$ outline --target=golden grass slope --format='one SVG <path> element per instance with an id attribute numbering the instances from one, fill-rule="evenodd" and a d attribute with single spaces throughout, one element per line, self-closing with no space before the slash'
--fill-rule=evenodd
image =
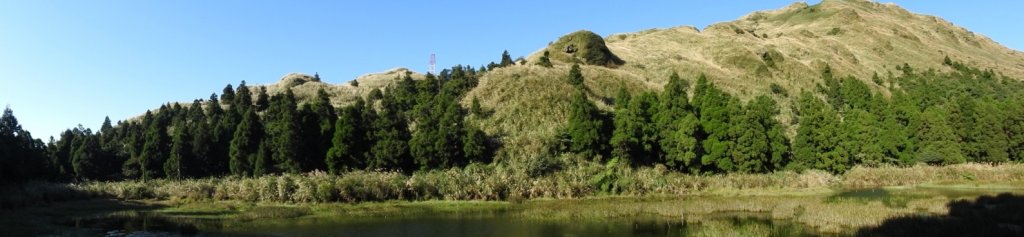
<path id="1" fill-rule="evenodd" d="M 891 72 L 897 74 L 896 66 L 906 63 L 918 69 L 929 68 L 948 70 L 942 63 L 945 57 L 982 69 L 990 69 L 1014 78 L 1024 79 L 1024 54 L 1007 48 L 981 35 L 976 34 L 937 17 L 913 14 L 895 5 L 856 0 L 825 0 L 814 6 L 798 3 L 776 10 L 754 12 L 734 21 L 714 24 L 702 30 L 687 26 L 611 35 L 605 39 L 608 49 L 626 63 L 614 69 L 587 65 L 583 66 L 586 83 L 599 107 L 606 109 L 599 97 L 610 98 L 622 83 L 632 90 L 660 90 L 672 72 L 676 72 L 693 83 L 698 74 L 706 74 L 714 84 L 744 100 L 760 95 L 770 95 L 778 101 L 781 111 L 780 121 L 788 126 L 791 120 L 791 98 L 781 95 L 771 95 L 769 87 L 772 83 L 779 84 L 793 95 L 805 90 L 813 91 L 825 66 L 829 65 L 837 75 L 853 75 L 883 94 L 888 94 L 888 81 L 878 85 L 870 79 L 877 72 L 883 79 Z M 557 129 L 563 127 L 570 93 L 560 78 L 568 71 L 568 65 L 560 60 L 554 60 L 554 70 L 520 66 L 503 69 L 485 76 L 480 86 L 471 93 L 496 112 L 495 117 L 482 121 L 489 133 L 498 132 L 514 140 L 506 144 L 505 149 L 523 149 L 518 153 L 535 154 L 544 151 L 511 145 L 527 139 L 532 143 L 553 138 Z M 550 45 L 535 52 L 528 59 L 532 65 L 546 50 L 552 54 Z M 494 93 L 518 90 L 523 92 L 510 94 Z M 796 131 L 789 127 L 790 136 Z"/>
<path id="2" fill-rule="evenodd" d="M 677 71 L 684 74 L 706 73 L 715 78 L 717 83 L 733 92 L 747 94 L 764 91 L 768 83 L 775 82 L 792 91 L 812 88 L 820 71 L 828 63 L 838 75 L 853 75 L 871 84 L 870 77 L 876 72 L 883 75 L 895 70 L 894 66 L 906 63 L 916 68 L 944 68 L 941 64 L 945 56 L 982 69 L 992 69 L 1015 78 L 1024 78 L 1024 54 L 1007 48 L 981 35 L 976 34 L 937 17 L 913 14 L 895 5 L 856 0 L 825 0 L 811 7 L 803 3 L 796 3 L 778 10 L 754 12 L 734 21 L 714 24 L 699 31 L 692 27 L 680 27 L 627 34 L 618 34 L 607 37 L 608 47 L 628 63 L 623 68 L 663 82 L 668 71 Z M 773 56 L 774 66 L 765 61 L 766 54 Z"/>

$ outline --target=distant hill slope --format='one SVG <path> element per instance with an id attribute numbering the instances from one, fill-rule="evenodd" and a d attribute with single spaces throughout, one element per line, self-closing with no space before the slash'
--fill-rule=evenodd
<path id="1" fill-rule="evenodd" d="M 424 75 L 413 72 L 405 68 L 395 68 L 384 72 L 364 74 L 354 79 L 358 86 L 355 86 L 350 82 L 338 84 L 331 84 L 315 80 L 313 76 L 307 74 L 293 73 L 284 76 L 275 83 L 264 85 L 267 89 L 268 95 L 273 95 L 284 92 L 285 87 L 291 88 L 296 96 L 300 101 L 304 101 L 314 98 L 318 90 L 322 88 L 330 95 L 332 104 L 337 107 L 344 106 L 355 101 L 356 96 L 366 97 L 373 89 L 382 89 L 396 82 L 398 78 L 408 73 L 414 79 L 422 79 Z M 256 87 L 262 86 L 260 85 L 249 85 Z"/>
<path id="2" fill-rule="evenodd" d="M 735 92 L 763 90 L 770 81 L 791 89 L 805 89 L 813 86 L 813 80 L 791 80 L 817 76 L 827 63 L 839 75 L 852 75 L 866 81 L 875 73 L 883 74 L 894 69 L 895 65 L 906 63 L 916 68 L 942 68 L 941 64 L 946 56 L 974 67 L 993 70 L 1015 78 L 1024 78 L 1024 53 L 1009 49 L 988 38 L 952 24 L 938 17 L 914 14 L 895 5 L 856 0 L 824 0 L 819 5 L 810 6 L 804 3 L 796 3 L 781 9 L 755 12 L 734 21 L 717 23 L 700 30 L 687 26 L 611 35 L 605 39 L 612 52 L 627 62 L 620 69 L 657 82 L 663 82 L 670 70 L 686 75 L 705 73 L 717 79 L 719 84 Z M 530 59 L 536 58 L 542 52 L 537 52 Z"/>

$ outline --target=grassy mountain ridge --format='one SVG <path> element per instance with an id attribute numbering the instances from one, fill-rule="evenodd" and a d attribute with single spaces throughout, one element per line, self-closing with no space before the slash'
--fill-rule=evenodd
<path id="1" fill-rule="evenodd" d="M 605 38 L 608 49 L 626 63 L 613 69 L 595 65 L 583 65 L 583 71 L 590 97 L 603 109 L 611 108 L 608 100 L 621 85 L 632 92 L 660 90 L 672 72 L 677 72 L 692 83 L 698 74 L 706 74 L 712 82 L 724 90 L 745 100 L 761 95 L 769 95 L 779 102 L 782 113 L 778 118 L 784 124 L 793 124 L 791 105 L 796 97 L 771 93 L 770 86 L 775 83 L 794 96 L 803 90 L 818 93 L 816 87 L 823 83 L 820 74 L 827 64 L 837 76 L 852 75 L 883 94 L 889 94 L 889 88 L 900 86 L 886 80 L 876 83 L 871 79 L 877 72 L 882 78 L 899 73 L 897 66 L 905 63 L 915 68 L 932 68 L 942 71 L 952 70 L 942 65 L 945 57 L 982 69 L 990 69 L 1013 78 L 1024 78 L 1024 54 L 1007 48 L 985 37 L 956 26 L 938 17 L 914 14 L 895 5 L 855 0 L 826 0 L 813 6 L 802 3 L 795 3 L 782 9 L 754 12 L 734 21 L 714 24 L 702 30 L 689 26 L 647 30 L 634 33 L 614 34 Z M 496 111 L 495 116 L 480 121 L 489 133 L 501 134 L 513 144 L 527 143 L 521 146 L 505 144 L 510 157 L 543 155 L 542 143 L 550 143 L 564 123 L 570 94 L 565 92 L 569 64 L 557 59 L 552 70 L 533 65 L 544 53 L 557 54 L 558 47 L 549 46 L 534 52 L 528 59 L 530 65 L 499 69 L 484 76 L 479 87 L 470 93 L 470 97 L 479 97 L 484 106 Z M 789 135 L 795 134 L 795 129 L 790 125 Z"/>
<path id="2" fill-rule="evenodd" d="M 1024 78 L 1024 54 L 1007 48 L 984 36 L 976 34 L 937 17 L 915 14 L 895 5 L 856 0 L 825 0 L 815 6 L 797 2 L 781 9 L 753 12 L 733 21 L 712 24 L 702 29 L 686 26 L 611 35 L 603 39 L 593 40 L 590 32 L 579 31 L 566 35 L 526 57 L 527 64 L 489 70 L 480 80 L 480 84 L 466 95 L 462 103 L 467 108 L 475 97 L 490 116 L 472 117 L 469 122 L 478 126 L 488 134 L 500 138 L 502 146 L 497 159 L 526 159 L 554 154 L 547 150 L 558 142 L 556 136 L 565 127 L 572 88 L 566 81 L 571 61 L 584 62 L 583 71 L 588 97 L 604 111 L 611 111 L 611 99 L 620 87 L 634 93 L 661 89 L 672 72 L 677 72 L 692 83 L 699 74 L 706 74 L 713 84 L 744 100 L 760 95 L 769 95 L 780 103 L 781 115 L 777 117 L 785 125 L 793 124 L 791 106 L 800 90 L 819 93 L 815 88 L 822 83 L 821 72 L 827 65 L 839 76 L 851 75 L 865 82 L 874 90 L 884 94 L 900 86 L 888 80 L 872 81 L 873 75 L 900 74 L 896 67 L 905 63 L 915 68 L 951 69 L 942 65 L 946 57 L 976 68 L 989 69 L 1013 78 Z M 271 95 L 281 92 L 284 86 L 290 87 L 301 101 L 312 98 L 318 89 L 325 88 L 334 106 L 343 106 L 375 89 L 392 85 L 399 76 L 412 72 L 402 67 L 387 72 L 363 75 L 356 79 L 358 87 L 349 83 L 331 84 L 313 80 L 310 75 L 288 74 L 277 83 L 265 85 Z M 551 68 L 535 65 L 546 50 L 554 64 Z M 789 94 L 771 93 L 770 85 L 777 85 Z M 573 52 L 565 52 L 567 44 L 578 44 Z M 592 45 L 601 54 L 585 54 Z M 592 56 L 598 63 L 585 63 Z M 413 73 L 413 78 L 420 79 L 424 75 Z M 790 125 L 789 135 L 796 132 Z M 602 45 L 590 44 L 597 41 Z"/>

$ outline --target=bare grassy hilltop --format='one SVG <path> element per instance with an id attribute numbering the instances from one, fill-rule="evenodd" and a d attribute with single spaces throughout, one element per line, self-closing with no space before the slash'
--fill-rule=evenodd
<path id="1" fill-rule="evenodd" d="M 883 94 L 900 86 L 886 79 L 893 73 L 899 73 L 896 67 L 905 64 L 918 68 L 950 70 L 942 65 L 946 57 L 976 68 L 989 69 L 1012 78 L 1024 79 L 1024 53 L 1010 49 L 982 36 L 937 17 L 912 13 L 896 5 L 857 0 L 825 0 L 815 6 L 800 2 L 779 9 L 754 12 L 733 21 L 713 24 L 703 29 L 687 26 L 610 35 L 604 38 L 585 30 L 563 36 L 528 56 L 525 64 L 495 69 L 485 74 L 462 103 L 467 107 L 473 98 L 478 98 L 484 109 L 492 112 L 490 116 L 469 119 L 487 133 L 500 138 L 502 146 L 496 159 L 527 159 L 551 154 L 547 150 L 556 140 L 556 135 L 566 124 L 572 87 L 565 79 L 573 62 L 582 64 L 588 96 L 602 109 L 611 110 L 610 100 L 621 87 L 633 92 L 660 90 L 674 71 L 692 82 L 699 74 L 705 74 L 713 83 L 744 100 L 760 95 L 770 95 L 779 102 L 783 114 L 778 117 L 786 127 L 792 125 L 791 96 L 802 91 L 813 91 L 821 81 L 821 71 L 828 66 L 836 75 L 856 77 Z M 280 91 L 282 85 L 291 86 L 299 98 L 312 98 L 318 88 L 326 88 L 335 106 L 342 106 L 376 88 L 383 88 L 395 82 L 400 75 L 412 72 L 402 67 L 382 73 L 365 75 L 356 79 L 358 86 L 347 83 L 335 85 L 311 80 L 309 75 L 289 74 L 277 83 L 266 86 L 271 94 Z M 535 64 L 546 51 L 553 65 L 549 68 Z M 774 83 L 789 93 L 771 93 L 770 87 Z M 413 74 L 413 78 L 422 78 L 422 74 Z"/>

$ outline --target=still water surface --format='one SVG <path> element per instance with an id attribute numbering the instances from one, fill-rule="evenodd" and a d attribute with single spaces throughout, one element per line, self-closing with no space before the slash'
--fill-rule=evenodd
<path id="1" fill-rule="evenodd" d="M 246 220 L 212 218 L 169 216 L 149 211 L 130 211 L 102 217 L 80 218 L 67 223 L 81 230 L 109 236 L 500 236 L 695 236 L 716 236 L 723 233 L 738 235 L 805 236 L 809 234 L 804 227 L 793 223 L 765 218 L 752 214 L 723 215 L 710 221 L 704 220 L 700 223 L 689 223 L 681 219 L 649 217 L 591 220 L 567 220 L 563 221 L 529 220 L 507 216 L 501 213 L 457 214 L 445 213 L 407 217 L 362 217 L 358 218 L 340 217 L 313 217 Z"/>
<path id="2" fill-rule="evenodd" d="M 499 236 L 702 236 L 819 236 L 809 227 L 784 219 L 773 219 L 766 213 L 715 213 L 697 220 L 640 214 L 631 217 L 617 218 L 572 218 L 552 220 L 541 218 L 526 218 L 507 211 L 453 212 L 429 212 L 421 214 L 394 216 L 371 216 L 317 215 L 286 218 L 225 218 L 219 214 L 187 213 L 171 213 L 148 210 L 128 210 L 95 216 L 71 217 L 66 224 L 78 233 L 94 233 L 88 235 L 122 236 Z M 909 201 L 917 199 L 944 196 L 953 199 L 977 197 L 984 194 L 994 194 L 994 190 L 928 189 L 913 188 L 909 189 L 869 189 L 845 191 L 822 197 L 825 202 L 853 202 L 857 203 L 880 202 L 890 208 L 906 208 Z"/>

